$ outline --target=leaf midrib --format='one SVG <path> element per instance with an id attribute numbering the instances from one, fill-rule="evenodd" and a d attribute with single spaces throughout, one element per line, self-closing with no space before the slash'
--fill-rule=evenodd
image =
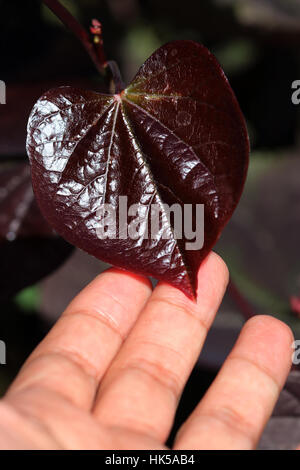
<path id="1" fill-rule="evenodd" d="M 147 168 L 149 176 L 155 187 L 154 193 L 158 197 L 161 208 L 164 213 L 166 219 L 168 222 L 168 217 L 166 216 L 163 204 L 158 190 L 158 186 L 156 181 L 149 166 L 148 162 L 144 155 L 146 154 L 143 151 L 140 143 L 137 137 L 134 132 L 130 121 L 122 103 L 122 114 L 123 118 L 131 132 L 129 135 L 135 142 L 138 148 L 139 148 L 140 154 L 144 161 L 145 167 Z M 180 249 L 180 247 L 175 236 L 173 228 L 169 222 L 168 225 L 176 248 L 179 254 L 181 261 L 183 269 L 184 267 L 186 277 L 189 281 L 190 286 L 192 290 L 193 285 L 189 274 L 188 265 L 186 261 L 184 253 Z M 122 101 L 126 99 L 123 98 Z"/>

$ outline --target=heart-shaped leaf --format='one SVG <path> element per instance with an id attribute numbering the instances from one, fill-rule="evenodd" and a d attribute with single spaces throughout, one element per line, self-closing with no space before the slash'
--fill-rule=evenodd
<path id="1" fill-rule="evenodd" d="M 33 187 L 43 214 L 54 228 L 70 242 L 102 260 L 123 268 L 164 280 L 179 288 L 192 298 L 195 294 L 197 273 L 200 264 L 215 243 L 239 200 L 245 180 L 248 163 L 249 144 L 244 120 L 235 97 L 221 68 L 212 54 L 203 46 L 191 41 L 175 41 L 160 48 L 145 62 L 128 88 L 118 95 L 108 95 L 66 87 L 51 90 L 42 96 L 33 108 L 28 125 L 27 149 L 32 167 Z M 139 204 L 145 208 L 137 238 L 124 237 L 125 222 L 118 227 L 114 238 L 101 238 L 98 231 L 100 220 L 98 209 L 109 203 L 116 211 L 120 209 L 120 196 L 127 196 L 127 206 Z M 184 214 L 185 205 L 204 204 L 204 246 L 199 250 L 187 249 L 188 236 L 183 233 L 181 238 L 177 236 L 174 220 L 167 216 L 165 204 L 179 206 Z M 160 208 L 160 229 L 155 237 L 145 237 L 145 224 L 150 220 L 150 208 L 154 205 Z M 192 216 L 194 230 L 198 221 L 194 210 Z"/>

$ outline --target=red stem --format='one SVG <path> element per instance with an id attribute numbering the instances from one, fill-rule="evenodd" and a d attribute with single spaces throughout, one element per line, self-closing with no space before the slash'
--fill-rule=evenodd
<path id="1" fill-rule="evenodd" d="M 107 67 L 109 68 L 111 75 L 112 79 L 113 89 L 109 90 L 114 94 L 118 94 L 122 92 L 120 91 L 124 91 L 125 85 L 121 76 L 119 68 L 116 62 L 114 61 L 108 61 L 107 63 Z"/>
<path id="2" fill-rule="evenodd" d="M 255 316 L 255 314 L 254 310 L 251 305 L 248 301 L 243 295 L 233 281 L 230 279 L 228 286 L 228 292 L 229 294 L 236 304 L 246 320 L 250 319 L 251 317 Z"/>
<path id="3" fill-rule="evenodd" d="M 86 50 L 100 74 L 103 75 L 105 74 L 106 68 L 107 63 L 102 45 L 96 47 L 91 40 L 89 35 L 85 29 L 82 26 L 71 14 L 58 0 L 43 0 L 43 3 L 61 20 L 64 25 L 72 31 L 79 40 Z"/>

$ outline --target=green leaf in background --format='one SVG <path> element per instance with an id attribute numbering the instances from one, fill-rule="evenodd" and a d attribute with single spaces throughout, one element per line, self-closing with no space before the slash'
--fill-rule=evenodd
<path id="1" fill-rule="evenodd" d="M 17 294 L 15 298 L 15 302 L 23 311 L 28 312 L 34 311 L 37 310 L 40 300 L 40 292 L 38 287 L 36 286 L 31 286 L 29 287 L 24 289 Z"/>

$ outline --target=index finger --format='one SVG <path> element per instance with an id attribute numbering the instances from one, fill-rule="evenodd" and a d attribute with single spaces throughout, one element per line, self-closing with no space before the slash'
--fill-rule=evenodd
<path id="1" fill-rule="evenodd" d="M 64 313 L 46 337 L 34 351 L 26 362 L 7 393 L 7 397 L 11 398 L 20 392 L 37 387 L 51 391 L 63 396 L 77 405 L 85 409 L 91 408 L 99 381 L 123 342 L 152 291 L 151 283 L 148 279 L 125 271 L 113 268 L 101 274 L 95 279 L 73 300 Z"/>

